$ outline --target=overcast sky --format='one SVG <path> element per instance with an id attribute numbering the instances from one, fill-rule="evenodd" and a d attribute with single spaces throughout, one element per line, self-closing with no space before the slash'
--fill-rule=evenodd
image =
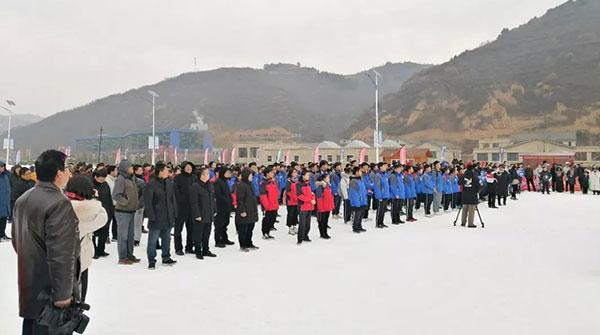
<path id="1" fill-rule="evenodd" d="M 218 1 L 188 0 L 167 1 L 159 0 L 49 1 L 3 0 L 0 10 L 0 103 L 9 98 L 17 103 L 16 112 L 37 114 L 45 116 L 81 105 L 110 94 L 121 92 L 194 70 L 194 56 L 200 71 L 224 67 L 262 67 L 264 63 L 281 62 L 299 63 L 331 72 L 347 74 L 356 72 L 388 62 L 409 61 L 438 64 L 467 49 L 473 49 L 484 41 L 496 39 L 503 27 L 514 28 L 560 4 L 566 0 L 261 0 Z"/>

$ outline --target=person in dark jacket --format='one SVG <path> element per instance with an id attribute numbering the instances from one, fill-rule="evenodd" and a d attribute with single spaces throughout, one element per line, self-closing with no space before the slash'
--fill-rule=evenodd
<path id="1" fill-rule="evenodd" d="M 533 187 L 533 191 L 536 192 L 537 192 L 534 181 L 534 171 L 530 165 L 527 165 L 524 171 L 527 185 L 528 191 L 531 191 L 530 186 Z"/>
<path id="2" fill-rule="evenodd" d="M 516 194 L 519 192 L 519 189 L 521 185 L 521 178 L 518 173 L 517 168 L 517 167 L 513 165 L 510 169 L 509 173 L 509 177 L 511 188 L 511 199 L 513 200 L 517 200 Z"/>
<path id="3" fill-rule="evenodd" d="M 581 188 L 583 194 L 588 194 L 589 184 L 589 170 L 585 169 L 579 174 L 578 179 L 578 181 Z"/>
<path id="4" fill-rule="evenodd" d="M 497 181 L 497 190 L 498 206 L 502 205 L 506 206 L 506 201 L 508 194 L 509 183 L 509 179 L 510 179 L 508 174 L 505 170 L 505 165 L 500 165 L 497 172 L 493 175 Z"/>
<path id="5" fill-rule="evenodd" d="M 147 233 L 147 230 L 143 227 L 144 215 L 144 189 L 147 183 L 145 179 L 144 170 L 141 165 L 134 165 L 134 174 L 133 178 L 136 182 L 138 190 L 138 205 L 137 209 L 135 213 L 134 222 L 135 226 L 134 233 L 134 246 L 139 246 L 141 239 L 143 233 Z"/>
<path id="6" fill-rule="evenodd" d="M 42 153 L 35 162 L 37 176 L 39 183 L 20 197 L 15 204 L 14 221 L 12 226 L 13 246 L 17 254 L 18 280 L 20 315 L 23 319 L 23 334 L 48 334 L 48 328 L 37 324 L 36 320 L 45 306 L 51 304 L 61 309 L 70 306 L 74 300 L 79 301 L 78 287 L 80 247 L 78 220 L 70 201 L 62 192 L 70 177 L 70 171 L 65 167 L 66 155 L 60 151 L 49 150 Z M 48 300 L 39 298 L 44 295 L 49 296 Z"/>
<path id="7" fill-rule="evenodd" d="M 133 176 L 133 166 L 129 161 L 123 160 L 118 166 L 119 174 L 116 180 L 112 195 L 113 199 L 116 203 L 115 208 L 115 215 L 118 227 L 118 244 L 119 264 L 124 265 L 130 265 L 141 261 L 133 255 L 134 245 L 134 217 L 139 204 L 137 184 Z"/>
<path id="8" fill-rule="evenodd" d="M 175 223 L 176 211 L 177 207 L 173 190 L 173 185 L 168 181 L 169 173 L 168 167 L 162 162 L 158 162 L 154 170 L 155 178 L 149 178 L 149 183 L 145 186 L 144 195 L 145 212 L 148 219 L 148 234 L 147 255 L 149 264 L 148 269 L 155 269 L 156 257 L 156 248 L 159 237 L 161 241 L 161 256 L 163 265 L 173 265 L 177 262 L 171 258 L 170 249 L 171 230 Z"/>
<path id="9" fill-rule="evenodd" d="M 20 176 L 18 180 L 13 183 L 11 194 L 11 199 L 14 207 L 14 202 L 23 194 L 27 191 L 35 186 L 35 182 L 31 178 L 31 171 L 26 167 L 22 167 L 19 171 Z"/>
<path id="10" fill-rule="evenodd" d="M 95 250 L 93 258 L 96 259 L 109 256 L 109 253 L 105 252 L 105 245 L 108 238 L 111 219 L 114 215 L 114 207 L 112 198 L 110 188 L 106 181 L 108 174 L 106 169 L 93 171 L 92 178 L 94 188 L 97 192 L 97 199 L 99 200 L 107 214 L 107 221 L 105 226 L 94 232 L 93 241 Z"/>
<path id="11" fill-rule="evenodd" d="M 259 185 L 259 197 L 262 207 L 266 211 L 262 221 L 262 231 L 263 239 L 275 239 L 270 233 L 274 228 L 275 221 L 277 220 L 277 214 L 279 207 L 279 189 L 277 183 L 274 178 L 275 177 L 274 172 L 271 166 L 268 166 L 263 172 L 264 178 Z"/>
<path id="12" fill-rule="evenodd" d="M 574 169 L 575 168 L 571 168 L 567 173 L 566 179 L 567 183 L 569 186 L 569 192 L 572 194 L 576 193 L 575 192 L 575 186 L 577 178 L 576 177 Z"/>
<path id="13" fill-rule="evenodd" d="M 255 224 L 258 220 L 258 211 L 253 182 L 253 172 L 249 169 L 244 169 L 241 173 L 241 180 L 236 187 L 236 198 L 237 204 L 235 221 L 236 225 L 239 229 L 238 236 L 241 251 L 246 252 L 250 251 L 251 249 L 255 250 L 259 248 L 252 243 L 252 234 Z"/>
<path id="14" fill-rule="evenodd" d="M 0 161 L 0 242 L 6 241 L 10 241 L 10 238 L 6 235 L 5 230 L 8 218 L 11 216 L 11 183 L 9 173 L 6 169 L 6 164 L 2 161 Z"/>
<path id="15" fill-rule="evenodd" d="M 192 220 L 190 198 L 190 188 L 197 178 L 193 174 L 196 167 L 190 162 L 183 162 L 181 166 L 182 168 L 182 172 L 174 178 L 174 192 L 178 207 L 177 210 L 177 216 L 175 224 L 175 248 L 176 254 L 180 256 L 184 255 L 182 241 L 182 233 L 184 225 L 186 229 L 186 240 L 185 253 L 194 253 L 193 248 L 193 238 L 194 221 Z"/>
<path id="16" fill-rule="evenodd" d="M 550 194 L 549 188 L 552 181 L 552 177 L 550 172 L 548 170 L 546 165 L 544 165 L 544 166 L 541 173 L 540 172 L 540 177 L 542 184 L 542 191 L 541 189 L 542 194 L 545 193 Z"/>
<path id="17" fill-rule="evenodd" d="M 495 204 L 495 200 L 496 198 L 498 181 L 495 177 L 495 174 L 491 167 L 486 170 L 486 179 L 488 198 L 488 207 L 490 208 L 494 208 L 494 209 L 498 208 Z"/>
<path id="18" fill-rule="evenodd" d="M 474 165 L 471 164 L 467 166 L 467 170 L 460 178 L 459 183 L 462 187 L 462 211 L 461 226 L 465 227 L 468 218 L 468 228 L 475 228 L 474 221 L 474 216 L 478 203 L 478 196 L 480 187 L 479 178 L 474 171 Z"/>
<path id="19" fill-rule="evenodd" d="M 17 164 L 12 167 L 9 176 L 9 180 L 11 187 L 10 209 L 11 214 L 12 213 L 14 208 L 15 198 L 13 198 L 12 191 L 13 193 L 16 186 L 20 181 L 20 176 L 21 166 Z M 8 220 L 10 221 L 11 219 L 9 216 Z"/>
<path id="20" fill-rule="evenodd" d="M 215 217 L 215 235 L 214 233 L 216 247 L 223 248 L 228 245 L 233 245 L 236 244 L 228 239 L 227 228 L 230 222 L 230 216 L 233 209 L 233 199 L 231 190 L 229 186 L 229 181 L 231 178 L 231 171 L 226 167 L 222 167 L 218 172 L 218 178 L 214 184 L 214 189 L 216 201 L 216 208 L 217 214 Z"/>
<path id="21" fill-rule="evenodd" d="M 198 171 L 198 181 L 192 185 L 190 192 L 191 213 L 195 223 L 193 230 L 193 238 L 195 251 L 197 260 L 206 257 L 216 257 L 216 255 L 209 250 L 209 240 L 212 226 L 216 211 L 216 205 L 213 185 L 210 181 L 210 174 L 208 169 L 204 167 Z"/>

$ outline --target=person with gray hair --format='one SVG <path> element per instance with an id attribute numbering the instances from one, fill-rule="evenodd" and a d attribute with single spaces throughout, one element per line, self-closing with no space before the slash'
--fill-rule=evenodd
<path id="1" fill-rule="evenodd" d="M 133 167 L 131 162 L 124 160 L 118 165 L 119 175 L 116 180 L 112 195 L 113 199 L 116 203 L 115 210 L 115 215 L 118 227 L 118 244 L 119 264 L 124 265 L 130 265 L 141 261 L 133 255 L 134 243 L 134 222 L 135 214 L 139 204 L 138 193 L 138 187 L 133 175 Z"/>

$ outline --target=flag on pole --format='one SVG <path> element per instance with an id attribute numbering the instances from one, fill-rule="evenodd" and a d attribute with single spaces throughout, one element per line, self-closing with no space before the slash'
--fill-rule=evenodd
<path id="1" fill-rule="evenodd" d="M 319 153 L 319 149 L 317 146 L 314 150 L 313 164 L 314 163 L 318 163 Z"/>
<path id="2" fill-rule="evenodd" d="M 361 164 L 365 162 L 366 148 L 367 147 L 363 147 L 360 151 L 359 156 L 359 164 Z"/>
<path id="3" fill-rule="evenodd" d="M 230 159 L 230 164 L 235 164 L 235 154 L 237 151 L 237 149 L 238 148 L 234 147 L 231 152 Z"/>
<path id="4" fill-rule="evenodd" d="M 7 104 L 11 106 L 15 106 L 17 105 L 13 102 L 15 101 L 10 100 L 6 100 Z"/>
<path id="5" fill-rule="evenodd" d="M 501 148 L 500 147 L 499 156 L 498 162 L 501 163 L 503 159 L 504 151 L 504 150 L 505 149 Z"/>
<path id="6" fill-rule="evenodd" d="M 208 158 L 209 150 L 210 149 L 206 148 L 204 154 L 204 162 L 203 160 L 204 165 L 208 165 Z"/>
<path id="7" fill-rule="evenodd" d="M 290 153 L 291 155 L 290 149 L 288 149 L 285 156 L 285 165 L 288 166 L 289 166 L 291 162 L 290 159 Z"/>
<path id="8" fill-rule="evenodd" d="M 71 155 L 71 148 L 70 146 L 66 148 L 64 152 L 64 154 L 68 157 L 72 156 Z"/>
<path id="9" fill-rule="evenodd" d="M 184 156 L 183 160 L 186 161 L 187 161 L 188 154 L 188 150 L 187 147 L 184 151 Z"/>
<path id="10" fill-rule="evenodd" d="M 406 164 L 407 158 L 407 150 L 406 146 L 404 146 L 400 149 L 399 156 L 400 164 Z"/>
<path id="11" fill-rule="evenodd" d="M 177 147 L 175 147 L 174 152 L 174 162 L 176 166 L 178 163 L 178 152 Z"/>
<path id="12" fill-rule="evenodd" d="M 343 147 L 340 152 L 340 162 L 344 162 L 345 160 L 345 150 Z"/>
<path id="13" fill-rule="evenodd" d="M 166 162 L 167 160 L 167 150 L 163 150 L 163 161 Z"/>
<path id="14" fill-rule="evenodd" d="M 278 164 L 281 160 L 282 149 L 280 147 L 277 153 L 276 161 Z"/>
<path id="15" fill-rule="evenodd" d="M 21 160 L 21 150 L 18 150 L 15 157 L 15 164 L 19 164 Z"/>
<path id="16" fill-rule="evenodd" d="M 223 149 L 221 153 L 221 163 L 225 164 L 226 162 L 227 149 Z"/>
<path id="17" fill-rule="evenodd" d="M 445 147 L 447 146 L 443 146 L 441 149 L 441 161 L 444 161 L 445 153 L 447 148 Z"/>
<path id="18" fill-rule="evenodd" d="M 119 148 L 118 150 L 117 148 L 115 160 L 115 165 L 118 165 L 121 161 L 121 149 Z"/>

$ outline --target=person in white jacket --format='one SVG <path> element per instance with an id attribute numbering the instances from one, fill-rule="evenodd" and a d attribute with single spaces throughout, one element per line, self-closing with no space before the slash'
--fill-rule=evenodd
<path id="1" fill-rule="evenodd" d="M 340 183 L 338 187 L 338 193 L 341 197 L 343 203 L 343 207 L 344 213 L 343 212 L 344 223 L 351 223 L 351 210 L 349 196 L 348 192 L 350 180 L 350 176 L 351 170 L 347 166 L 341 174 L 341 178 Z"/>
<path id="2" fill-rule="evenodd" d="M 589 179 L 590 189 L 594 195 L 600 195 L 600 172 L 598 168 L 599 167 L 594 166 L 593 169 L 589 175 Z"/>
<path id="3" fill-rule="evenodd" d="M 81 299 L 84 303 L 87 294 L 88 274 L 88 270 L 91 264 L 94 254 L 93 233 L 104 226 L 107 221 L 107 214 L 100 201 L 96 199 L 96 191 L 90 178 L 82 175 L 77 175 L 70 179 L 65 189 L 65 194 L 71 201 L 76 215 L 79 220 L 79 233 L 81 245 L 80 262 L 81 282 Z"/>

